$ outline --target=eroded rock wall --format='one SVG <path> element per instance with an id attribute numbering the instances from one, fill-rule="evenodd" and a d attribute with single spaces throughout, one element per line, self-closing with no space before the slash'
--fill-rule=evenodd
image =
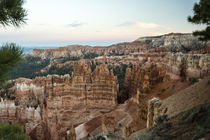
<path id="1" fill-rule="evenodd" d="M 124 98 L 129 98 L 135 96 L 137 93 L 137 91 L 141 91 L 141 93 L 144 93 L 149 92 L 153 85 L 157 84 L 157 83 L 162 81 L 165 75 L 165 68 L 164 66 L 160 64 L 149 63 L 144 66 L 140 67 L 141 66 L 131 68 L 127 68 L 126 73 L 124 85 L 123 95 L 127 97 Z"/>
<path id="2" fill-rule="evenodd" d="M 16 120 L 22 120 L 26 121 L 30 123 L 32 122 L 38 126 L 32 126 L 25 123 L 24 127 L 31 130 L 30 132 L 25 131 L 29 134 L 33 131 L 37 131 L 38 127 L 44 127 L 45 135 L 48 137 L 38 139 L 47 139 L 58 140 L 59 138 L 66 137 L 66 132 L 72 128 L 80 124 L 96 117 L 102 113 L 100 112 L 106 112 L 114 108 L 117 104 L 118 82 L 112 71 L 109 71 L 106 65 L 101 65 L 96 67 L 95 71 L 92 74 L 91 71 L 90 66 L 80 63 L 75 66 L 75 70 L 72 76 L 67 75 L 61 76 L 56 75 L 44 77 L 38 77 L 34 79 L 17 79 L 16 82 L 16 101 L 15 101 L 18 106 L 15 106 L 15 103 L 11 101 L 7 106 L 7 104 L 1 107 L 2 109 L 0 113 L 0 120 L 5 120 L 5 122 Z M 38 109 L 38 111 L 31 112 L 32 107 Z M 30 119 L 34 119 L 40 121 L 37 123 Z M 36 134 L 32 137 L 37 137 Z M 26 117 L 21 115 L 27 115 Z M 40 124 L 41 126 L 37 125 Z"/>
<path id="3" fill-rule="evenodd" d="M 33 139 L 35 135 L 36 139 L 42 139 L 46 138 L 44 133 L 43 132 L 45 131 L 45 127 L 41 119 L 41 111 L 40 107 L 35 108 L 27 107 L 16 106 L 14 102 L 15 101 L 12 101 L 0 99 L 0 123 L 18 123 L 22 125 L 25 133 L 26 133 Z"/>
<path id="4" fill-rule="evenodd" d="M 210 54 L 194 54 L 172 53 L 168 53 L 165 57 L 165 59 L 164 64 L 165 64 L 167 69 L 167 73 L 166 75 L 172 79 L 191 78 L 189 77 L 199 78 L 203 78 L 207 76 L 210 76 Z"/>
<path id="5" fill-rule="evenodd" d="M 188 33 L 184 34 L 180 33 L 169 33 L 171 34 L 167 34 L 158 36 L 144 37 L 142 37 L 136 40 L 137 41 L 139 41 L 144 42 L 148 44 L 153 48 L 165 47 L 166 48 L 173 52 L 184 52 L 196 50 L 200 50 L 205 48 L 210 45 L 210 42 L 205 42 L 199 41 L 199 38 L 194 36 L 192 35 L 194 34 Z"/>
<path id="6" fill-rule="evenodd" d="M 93 46 L 95 47 L 90 46 L 74 45 L 66 46 L 54 49 L 34 49 L 31 55 L 32 56 L 39 57 L 43 59 L 49 58 L 53 59 L 56 58 L 73 57 L 78 57 L 83 58 L 85 55 L 90 54 L 96 54 L 100 56 L 103 55 L 109 55 L 107 54 L 114 55 L 123 55 L 135 52 L 140 52 L 145 51 L 148 46 L 147 44 L 137 41 L 135 42 L 131 42 L 115 44 L 110 46 Z"/>

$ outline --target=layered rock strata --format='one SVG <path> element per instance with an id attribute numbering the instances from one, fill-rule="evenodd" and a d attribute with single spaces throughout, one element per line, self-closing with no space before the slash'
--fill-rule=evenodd
<path id="1" fill-rule="evenodd" d="M 192 50 L 199 50 L 205 48 L 210 45 L 210 42 L 205 42 L 199 41 L 199 38 L 194 36 L 192 35 L 194 34 L 188 33 L 184 34 L 180 33 L 172 33 L 168 34 L 158 36 L 144 37 L 142 37 L 137 39 L 136 41 L 140 41 L 149 44 L 152 48 L 163 47 L 167 48 L 172 51 L 175 52 L 179 51 L 180 52 L 184 52 Z"/>
<path id="2" fill-rule="evenodd" d="M 163 62 L 166 66 L 167 70 L 167 75 L 172 79 L 177 79 L 194 77 L 195 78 L 203 78 L 207 76 L 210 76 L 210 54 L 193 54 L 173 53 L 169 53 L 164 57 L 165 61 Z"/>
<path id="3" fill-rule="evenodd" d="M 129 98 L 135 96 L 137 93 L 137 91 L 141 91 L 142 93 L 149 92 L 153 85 L 157 84 L 157 83 L 162 81 L 165 75 L 165 69 L 163 65 L 159 64 L 151 64 L 147 63 L 146 66 L 139 67 L 127 68 L 125 78 L 124 86 L 123 95 L 127 97 L 124 98 Z"/>
<path id="4" fill-rule="evenodd" d="M 83 58 L 85 55 L 90 54 L 105 55 L 110 55 L 108 54 L 115 55 L 124 55 L 135 52 L 140 52 L 145 51 L 148 46 L 147 44 L 140 42 L 136 41 L 138 42 L 132 42 L 115 44 L 110 46 L 105 47 L 103 46 L 97 46 L 91 47 L 91 46 L 73 45 L 67 46 L 54 49 L 34 49 L 31 55 L 34 56 L 39 57 L 43 59 L 48 58 L 55 59 L 53 58 L 57 58 L 70 57 L 68 56 L 75 57 L 79 57 Z"/>
<path id="5" fill-rule="evenodd" d="M 59 138 L 66 137 L 66 132 L 72 128 L 101 114 L 101 113 L 109 111 L 114 108 L 117 104 L 117 100 L 118 84 L 117 79 L 111 70 L 111 73 L 105 65 L 101 65 L 97 67 L 93 73 L 91 73 L 91 68 L 83 64 L 80 63 L 75 66 L 75 70 L 72 76 L 67 75 L 63 76 L 56 76 L 56 75 L 44 77 L 38 77 L 34 79 L 18 79 L 16 82 L 16 101 L 17 107 L 13 104 L 12 108 L 8 108 L 7 106 L 3 106 L 0 115 L 2 121 L 5 116 L 5 121 L 12 119 L 23 120 L 14 112 L 18 112 L 18 108 L 24 108 L 21 110 L 27 112 L 27 107 L 32 106 L 40 110 L 38 113 L 39 117 L 35 117 L 40 121 L 36 123 L 41 125 L 45 131 L 45 138 L 34 136 L 39 139 L 45 139 L 58 140 Z M 28 134 L 38 128 L 28 126 L 26 133 L 29 129 L 31 130 Z M 22 119 L 30 123 L 33 117 Z M 8 111 L 13 113 L 10 115 L 1 115 Z M 38 103 L 38 107 L 36 106 Z M 28 112 L 31 116 L 30 112 Z"/>
<path id="6" fill-rule="evenodd" d="M 45 138 L 45 134 L 42 132 L 45 132 L 45 129 L 42 122 L 41 121 L 41 111 L 40 107 L 34 108 L 28 107 L 30 108 L 24 107 L 16 106 L 14 102 L 15 101 L 12 101 L 0 99 L 0 123 L 18 123 L 22 125 L 25 133 L 27 133 L 30 137 L 34 137 L 34 136 L 38 139 L 43 139 Z"/>

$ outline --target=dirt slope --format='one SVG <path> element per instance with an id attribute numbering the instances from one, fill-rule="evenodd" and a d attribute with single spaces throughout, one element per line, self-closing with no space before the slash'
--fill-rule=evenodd
<path id="1" fill-rule="evenodd" d="M 170 116 L 168 117 L 173 116 L 179 113 L 190 109 L 200 104 L 202 104 L 206 103 L 210 101 L 210 77 L 208 77 L 204 79 L 199 81 L 199 82 L 179 92 L 178 93 L 171 96 L 162 101 L 162 108 L 167 108 L 167 115 Z"/>
<path id="2" fill-rule="evenodd" d="M 188 140 L 196 140 L 200 138 L 210 139 L 210 102 L 210 77 L 201 80 L 197 83 L 177 93 L 163 100 L 162 101 L 162 109 L 168 108 L 166 113 L 168 116 L 169 120 L 166 120 L 153 127 L 149 129 L 141 130 L 134 133 L 127 139 L 130 140 L 157 140 L 165 140 L 172 139 L 177 140 L 181 139 Z"/>

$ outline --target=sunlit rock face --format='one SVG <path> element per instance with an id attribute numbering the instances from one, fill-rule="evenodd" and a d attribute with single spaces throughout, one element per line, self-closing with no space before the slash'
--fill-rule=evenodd
<path id="1" fill-rule="evenodd" d="M 135 42 L 131 42 L 115 44 L 110 46 L 104 47 L 106 46 L 93 46 L 95 47 L 90 46 L 74 45 L 66 46 L 54 49 L 34 49 L 31 55 L 31 56 L 43 58 L 42 59 L 50 58 L 51 59 L 70 57 L 78 57 L 83 58 L 85 55 L 90 54 L 96 54 L 100 56 L 102 55 L 115 54 L 113 55 L 117 54 L 124 55 L 135 52 L 141 52 L 145 51 L 148 46 L 148 45 L 142 42 L 136 41 Z"/>
<path id="2" fill-rule="evenodd" d="M 189 33 L 188 34 L 176 33 L 172 33 L 168 34 L 159 36 L 143 37 L 139 38 L 133 42 L 129 42 L 114 44 L 110 46 L 93 46 L 71 45 L 58 48 L 54 49 L 34 49 L 31 55 L 32 56 L 39 57 L 43 59 L 50 58 L 50 59 L 59 58 L 70 57 L 68 56 L 74 57 L 78 57 L 83 58 L 87 54 L 93 53 L 102 56 L 100 55 L 116 54 L 127 55 L 131 53 L 142 52 L 165 52 L 169 51 L 176 52 L 183 52 L 194 51 L 204 49 L 207 47 L 205 46 L 210 46 L 210 42 L 205 42 L 199 41 L 198 37 L 196 37 Z"/>
<path id="3" fill-rule="evenodd" d="M 148 128 L 154 125 L 155 124 L 155 120 L 157 119 L 160 114 L 161 110 L 160 111 L 161 101 L 159 98 L 154 98 L 150 100 L 149 100 L 148 104 L 148 108 L 147 121 L 147 128 Z"/>
<path id="4" fill-rule="evenodd" d="M 77 125 L 89 120 L 101 114 L 101 112 L 105 112 L 115 107 L 117 103 L 117 92 L 118 88 L 117 80 L 113 73 L 108 71 L 108 69 L 104 65 L 97 68 L 91 76 L 91 71 L 90 67 L 82 65 L 83 64 L 79 64 L 75 67 L 75 71 L 71 77 L 67 77 L 61 80 L 59 77 L 53 77 L 53 83 L 50 85 L 54 85 L 50 88 L 52 94 L 49 94 L 49 98 L 46 101 L 46 107 L 44 107 L 44 112 L 46 115 L 46 119 L 50 129 L 50 134 L 54 134 L 54 130 L 60 132 L 57 137 L 62 137 L 63 133 L 73 125 Z"/>
<path id="5" fill-rule="evenodd" d="M 143 37 L 137 39 L 136 41 L 139 41 L 144 42 L 150 45 L 154 48 L 159 47 L 163 47 L 167 48 L 173 52 L 184 52 L 192 50 L 199 50 L 205 48 L 205 47 L 210 45 L 210 42 L 205 42 L 199 41 L 198 37 L 196 37 L 189 33 L 185 34 L 179 33 L 172 33 L 168 34 L 159 36 Z"/>
<path id="6" fill-rule="evenodd" d="M 169 54 L 165 56 L 165 60 L 164 64 L 166 65 L 167 69 L 167 75 L 172 79 L 188 78 L 192 77 L 197 78 L 203 78 L 207 76 L 210 76 L 210 54 L 186 54 L 180 53 L 172 54 L 174 53 L 169 53 Z"/>
<path id="7" fill-rule="evenodd" d="M 18 106 L 15 106 L 14 102 L 0 103 L 0 107 L 2 108 L 0 112 L 0 117 L 2 122 L 7 122 L 11 120 L 12 122 L 20 120 L 27 123 L 23 125 L 26 129 L 27 134 L 33 137 L 41 139 L 49 139 L 56 140 L 66 136 L 66 131 L 70 130 L 71 128 L 91 119 L 101 114 L 101 112 L 106 112 L 114 108 L 117 104 L 118 82 L 112 71 L 109 71 L 106 65 L 101 65 L 97 67 L 93 73 L 91 73 L 91 68 L 87 65 L 80 63 L 75 66 L 75 70 L 72 76 L 67 75 L 61 76 L 56 75 L 44 77 L 37 77 L 33 80 L 20 78 L 16 80 L 16 101 L 15 101 Z M 45 131 L 45 137 L 39 135 L 40 130 Z M 33 134 L 30 132 L 34 132 Z"/>

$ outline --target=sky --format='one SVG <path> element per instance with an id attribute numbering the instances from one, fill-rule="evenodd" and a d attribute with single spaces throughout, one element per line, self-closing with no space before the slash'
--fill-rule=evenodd
<path id="1" fill-rule="evenodd" d="M 0 44 L 8 42 L 14 42 L 24 47 L 37 46 L 62 46 L 74 44 L 89 45 L 109 45 L 121 42 L 132 41 L 143 36 L 149 36 L 160 35 L 173 32 L 190 33 L 195 30 L 203 29 L 205 26 L 194 25 L 186 21 L 189 15 L 193 15 L 193 7 L 194 3 L 200 0 L 26 0 L 24 7 L 27 11 L 28 14 L 26 24 L 20 28 L 8 27 L 0 27 Z"/>

